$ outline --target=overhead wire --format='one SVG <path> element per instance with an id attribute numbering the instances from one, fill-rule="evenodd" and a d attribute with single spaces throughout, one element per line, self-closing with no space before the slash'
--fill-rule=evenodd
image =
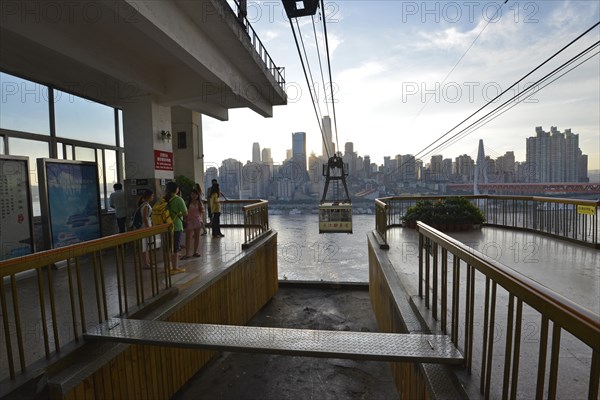
<path id="1" fill-rule="evenodd" d="M 548 76 L 555 73 L 559 70 L 583 55 L 590 51 L 590 49 L 598 45 L 598 42 L 583 51 L 541 79 L 501 105 L 459 132 L 432 149 L 428 151 L 427 150 L 475 115 L 522 81 L 580 39 L 600 24 L 600 22 L 598 22 L 570 42 L 539 65 L 520 79 L 514 83 L 508 88 L 489 101 L 483 106 L 463 120 L 433 142 L 410 158 L 413 160 L 407 160 L 395 169 L 387 174 L 391 174 L 400 169 L 406 164 L 410 162 L 414 162 L 419 157 L 423 157 L 441 149 L 444 149 L 460 140 L 462 137 L 455 140 L 446 146 L 442 148 L 442 146 L 455 138 L 462 132 L 476 124 L 516 97 L 521 96 L 528 91 L 538 83 L 548 78 Z M 515 103 L 515 105 L 521 102 L 522 100 Z"/>
<path id="2" fill-rule="evenodd" d="M 336 140 L 336 146 L 339 152 L 338 130 L 337 127 L 337 119 L 336 115 L 335 102 L 333 88 L 333 83 L 331 69 L 331 62 L 330 57 L 328 37 L 326 23 L 326 17 L 324 14 L 322 19 L 323 23 L 324 36 L 326 48 L 327 62 L 329 77 L 331 97 L 333 115 L 334 125 Z M 324 13 L 325 8 L 324 4 L 324 0 L 321 0 L 321 7 Z"/>
<path id="3" fill-rule="evenodd" d="M 312 90 L 309 88 L 311 87 L 305 63 L 304 62 L 298 41 L 298 39 L 292 22 L 292 18 L 289 18 L 290 25 L 298 52 L 302 67 L 303 71 L 307 84 L 311 98 L 317 121 L 317 123 L 320 129 L 322 138 L 324 143 L 326 143 L 326 140 L 324 130 L 320 120 L 319 119 L 317 109 L 317 105 L 316 105 Z M 329 153 L 325 144 L 325 148 L 327 153 L 327 157 L 330 158 Z"/>
<path id="4" fill-rule="evenodd" d="M 306 47 L 304 43 L 303 37 L 297 17 L 296 20 L 296 25 L 298 30 L 298 34 L 300 38 L 300 41 L 302 45 L 302 48 L 306 62 L 310 80 L 313 84 L 308 87 L 309 91 L 312 91 L 316 100 L 316 106 L 318 110 L 318 117 L 321 121 L 322 117 L 322 113 L 319 100 L 318 99 L 318 89 L 315 88 L 315 82 L 312 74 L 312 70 L 310 65 L 309 58 L 306 51 Z"/>
<path id="5" fill-rule="evenodd" d="M 597 55 L 600 54 L 600 52 L 596 52 L 578 64 L 563 73 L 543 86 L 535 89 L 537 85 L 549 79 L 553 76 L 590 52 L 595 47 L 600 46 L 600 40 L 557 68 L 536 82 L 527 89 L 517 94 L 481 118 L 457 133 L 438 147 L 427 153 L 430 154 L 436 151 L 442 151 L 481 127 L 485 125 L 523 101 L 529 98 L 560 78 Z M 515 99 L 518 100 L 508 107 L 507 105 Z M 531 93 L 526 94 L 527 91 L 531 91 Z M 503 107 L 505 109 L 500 112 Z"/>
<path id="6" fill-rule="evenodd" d="M 317 37 L 316 27 L 315 25 L 314 16 L 311 16 L 313 28 L 314 38 L 315 36 L 316 49 L 318 57 L 319 65 L 320 72 L 323 85 L 323 90 L 325 94 L 326 88 L 325 84 L 326 86 L 325 79 L 323 73 L 323 71 L 321 59 L 321 54 Z M 327 111 L 327 115 L 329 115 L 329 108 L 328 103 L 326 100 L 325 103 Z"/>
<path id="7" fill-rule="evenodd" d="M 433 142 L 416 154 L 416 156 L 422 153 L 430 147 L 445 137 L 461 125 L 498 99 L 510 90 L 557 56 L 592 30 L 600 24 L 600 22 L 598 22 L 570 42 L 532 70 L 521 78 L 515 82 L 510 86 L 467 117 Z"/>
<path id="8" fill-rule="evenodd" d="M 449 77 L 473 46 L 478 39 L 483 33 L 488 26 L 491 21 L 494 20 L 503 7 L 509 0 L 505 0 L 503 4 L 498 8 L 492 18 L 488 19 L 486 24 L 472 42 L 448 73 L 441 83 L 442 86 Z M 413 118 L 410 123 L 411 124 L 416 120 L 429 103 L 432 97 L 429 97 L 425 103 Z"/>

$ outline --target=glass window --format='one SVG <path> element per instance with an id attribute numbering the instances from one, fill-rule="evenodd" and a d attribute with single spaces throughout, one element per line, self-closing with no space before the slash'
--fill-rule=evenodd
<path id="1" fill-rule="evenodd" d="M 105 150 L 105 171 L 107 186 L 112 189 L 113 183 L 117 183 L 118 179 L 117 174 L 117 152 L 113 150 Z"/>
<path id="2" fill-rule="evenodd" d="M 79 147 L 75 147 L 75 160 L 80 161 L 85 161 L 96 162 L 95 154 L 95 150 L 93 148 Z"/>
<path id="3" fill-rule="evenodd" d="M 96 152 L 99 181 L 100 191 L 100 201 L 102 209 L 107 209 L 106 198 L 106 178 L 104 173 L 106 169 L 105 169 L 103 157 L 103 149 L 97 149 Z"/>
<path id="4" fill-rule="evenodd" d="M 65 159 L 68 160 L 73 160 L 73 146 L 71 145 L 66 145 L 65 148 Z"/>
<path id="5" fill-rule="evenodd" d="M 64 159 L 63 150 L 63 143 L 58 142 L 60 143 L 57 144 L 57 158 L 60 159 Z"/>
<path id="6" fill-rule="evenodd" d="M 37 158 L 49 158 L 49 144 L 46 142 L 15 138 L 9 138 L 8 146 L 9 146 L 10 155 L 29 156 L 29 163 L 33 209 L 33 216 L 41 216 L 39 194 L 39 186 L 37 172 Z"/>
<path id="7" fill-rule="evenodd" d="M 46 135 L 50 134 L 48 95 L 48 87 L 4 73 L 0 73 L 0 108 L 2 111 L 0 114 L 0 128 Z"/>
<path id="8" fill-rule="evenodd" d="M 123 180 L 127 179 L 126 175 L 125 166 L 125 154 L 123 151 L 121 154 L 121 165 L 120 163 L 121 169 L 121 175 Z"/>
<path id="9" fill-rule="evenodd" d="M 124 140 L 123 121 L 123 114 L 122 110 L 117 110 L 119 131 L 119 138 L 120 142 L 119 146 L 122 147 L 124 147 Z"/>
<path id="10" fill-rule="evenodd" d="M 57 137 L 67 138 L 96 143 L 100 143 L 110 145 L 116 145 L 115 124 L 114 108 L 113 108 L 70 94 L 56 90 L 54 91 L 55 101 L 55 109 L 56 133 Z"/>
<path id="11" fill-rule="evenodd" d="M 113 150 L 105 150 L 105 166 L 106 188 L 106 192 L 108 197 L 114 192 L 113 185 L 118 182 L 117 173 L 117 152 Z"/>
<path id="12" fill-rule="evenodd" d="M 4 140 L 5 140 L 4 136 L 0 136 L 0 154 L 7 154 L 5 153 L 4 144 Z"/>

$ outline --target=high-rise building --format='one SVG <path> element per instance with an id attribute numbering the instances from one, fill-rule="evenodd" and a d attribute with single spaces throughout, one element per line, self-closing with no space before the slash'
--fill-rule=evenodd
<path id="1" fill-rule="evenodd" d="M 327 158 L 333 156 L 335 152 L 335 146 L 332 139 L 332 133 L 331 120 L 329 116 L 324 116 L 322 119 L 323 133 L 325 137 L 322 146 L 322 156 Z"/>
<path id="2" fill-rule="evenodd" d="M 346 142 L 345 145 L 345 154 L 347 154 L 354 153 L 353 144 L 353 142 Z"/>
<path id="3" fill-rule="evenodd" d="M 263 148 L 262 150 L 262 154 L 261 161 L 270 165 L 274 164 L 273 163 L 273 161 L 270 148 Z"/>
<path id="4" fill-rule="evenodd" d="M 438 181 L 442 179 L 442 168 L 443 156 L 441 155 L 433 155 L 430 160 L 429 173 L 430 171 L 429 179 L 433 180 L 434 181 Z"/>
<path id="5" fill-rule="evenodd" d="M 254 144 L 253 142 L 252 155 L 252 162 L 255 163 L 260 163 L 261 161 L 261 154 L 260 147 L 259 143 L 255 142 Z"/>
<path id="6" fill-rule="evenodd" d="M 243 164 L 236 159 L 228 158 L 230 159 L 223 160 L 219 172 L 220 180 L 219 182 L 221 191 L 225 193 L 228 198 L 239 199 L 240 197 L 242 178 L 242 170 Z"/>
<path id="7" fill-rule="evenodd" d="M 560 132 L 556 127 L 551 127 L 551 132 L 546 132 L 540 127 L 536 127 L 536 136 L 527 138 L 526 143 L 526 161 L 528 170 L 525 179 L 529 182 L 577 182 L 582 178 L 580 175 L 580 161 L 582 156 L 579 146 L 579 135 L 571 133 L 571 129 L 566 129 L 564 133 Z"/>
<path id="8" fill-rule="evenodd" d="M 516 181 L 516 167 L 515 156 L 513 151 L 507 151 L 504 155 L 497 158 L 496 161 L 496 170 L 498 178 L 500 182 L 512 183 Z"/>
<path id="9" fill-rule="evenodd" d="M 579 159 L 578 166 L 579 164 L 578 182 L 589 182 L 588 171 L 588 156 L 584 154 L 583 155 L 580 149 L 579 152 Z"/>
<path id="10" fill-rule="evenodd" d="M 306 142 L 306 132 L 296 132 L 292 134 L 292 159 L 296 164 L 298 169 L 306 174 L 307 170 L 307 165 Z"/>
<path id="11" fill-rule="evenodd" d="M 415 158 L 413 154 L 400 155 L 400 162 L 399 166 L 401 179 L 402 182 L 416 182 L 417 178 L 417 170 L 415 162 Z"/>
<path id="12" fill-rule="evenodd" d="M 471 182 L 474 175 L 475 161 L 468 155 L 465 154 L 455 158 L 455 162 L 456 174 L 461 182 L 466 183 Z"/>

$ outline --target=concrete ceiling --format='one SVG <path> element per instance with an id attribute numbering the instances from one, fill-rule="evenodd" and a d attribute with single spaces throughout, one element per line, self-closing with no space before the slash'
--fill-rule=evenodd
<path id="1" fill-rule="evenodd" d="M 158 104 L 183 106 L 221 120 L 228 119 L 228 109 L 246 107 L 266 117 L 272 116 L 272 106 L 286 104 L 286 94 L 275 81 L 253 48 L 249 37 L 224 0 L 182 1 L 110 1 L 96 2 L 55 1 L 51 2 L 27 1 L 17 2 L 9 8 L 4 8 L 4 14 L 0 20 L 0 67 L 3 71 L 55 87 L 109 105 L 118 107 L 141 96 L 152 96 Z"/>

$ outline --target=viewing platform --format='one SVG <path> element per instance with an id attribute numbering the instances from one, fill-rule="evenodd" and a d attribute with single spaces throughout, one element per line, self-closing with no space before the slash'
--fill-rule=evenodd
<path id="1" fill-rule="evenodd" d="M 154 269 L 141 269 L 139 239 L 160 234 L 166 244 L 167 227 L 154 227 L 29 256 L 25 262 L 1 262 L 0 272 L 5 279 L 1 290 L 3 330 L 2 388 L 1 396 L 30 396 L 35 393 L 51 398 L 106 398 L 109 392 L 118 397 L 171 398 L 221 351 L 345 358 L 352 360 L 387 360 L 399 396 L 442 398 L 516 397 L 557 396 L 572 398 L 598 397 L 599 306 L 594 302 L 598 295 L 600 263 L 595 243 L 561 239 L 557 236 L 489 224 L 475 231 L 444 234 L 419 222 L 416 230 L 393 225 L 408 199 L 394 198 L 377 200 L 377 229 L 367 234 L 370 302 L 381 332 L 326 332 L 306 326 L 289 329 L 271 325 L 267 328 L 245 326 L 278 293 L 282 271 L 278 271 L 278 235 L 268 225 L 268 204 L 262 201 L 226 202 L 224 238 L 202 237 L 202 257 L 179 261 L 185 272 L 165 275 L 164 246 L 153 252 Z M 105 336 L 87 340 L 100 327 L 123 326 L 129 322 L 144 328 L 136 333 L 121 332 L 126 343 L 114 343 Z M 586 239 L 596 240 L 597 216 L 572 223 L 586 227 Z M 410 344 L 415 340 L 426 346 L 406 350 L 394 345 L 386 350 L 386 341 Z M 442 342 L 453 355 L 446 360 L 431 358 Z M 491 222 L 500 217 L 488 211 L 503 208 L 481 203 L 485 198 L 472 199 L 488 210 L 487 220 Z M 568 214 L 574 200 L 551 200 Z M 339 346 L 347 336 L 356 339 L 349 352 Z M 381 235 L 382 207 L 388 214 L 386 231 Z M 210 328 L 215 335 L 203 336 L 202 331 Z M 160 335 L 159 325 L 168 330 Z"/>

